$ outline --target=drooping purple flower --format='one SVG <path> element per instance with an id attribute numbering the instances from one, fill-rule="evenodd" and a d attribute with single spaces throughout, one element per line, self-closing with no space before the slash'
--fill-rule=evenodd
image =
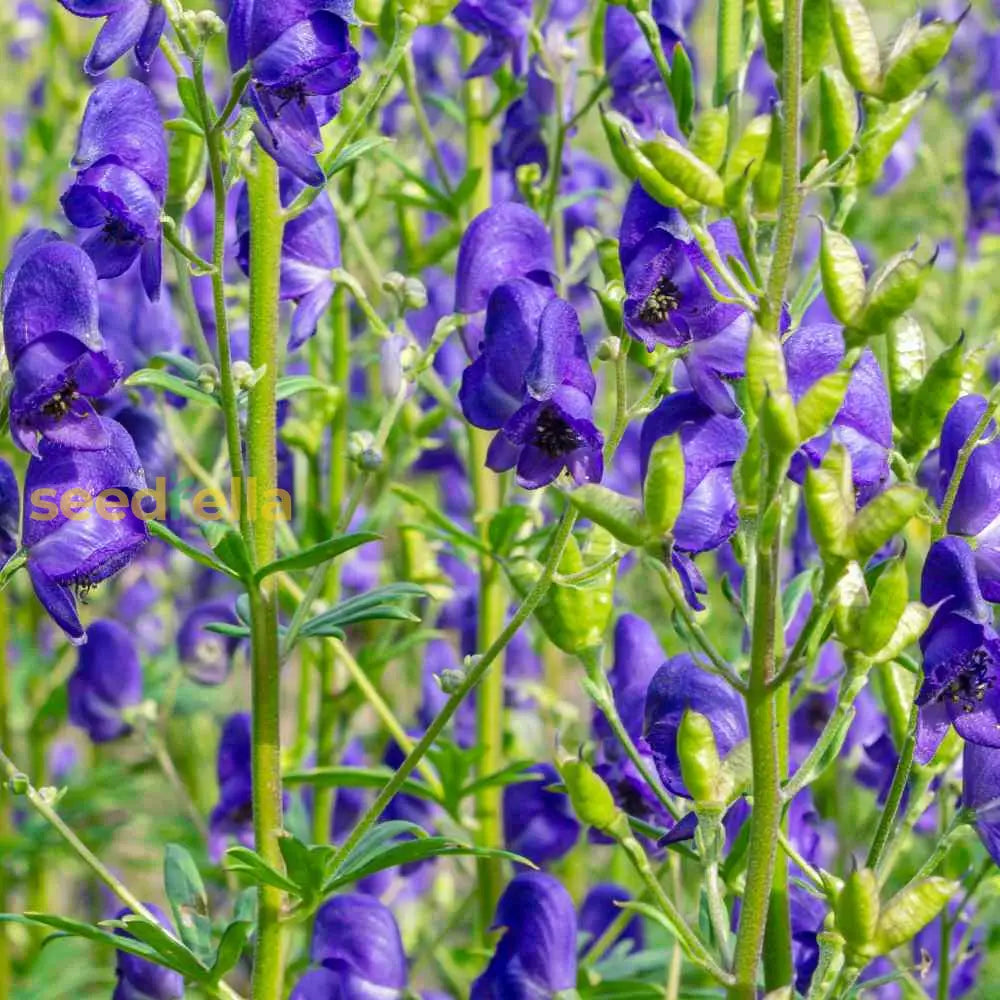
<path id="1" fill-rule="evenodd" d="M 25 480 L 22 543 L 28 554 L 28 569 L 35 592 L 43 606 L 74 644 L 85 642 L 85 634 L 77 615 L 75 597 L 116 573 L 134 558 L 149 538 L 147 524 L 132 509 L 133 494 L 147 485 L 133 441 L 123 427 L 110 419 L 97 416 L 109 445 L 102 450 L 78 451 L 53 442 L 42 441 L 39 458 L 30 459 Z M 103 495 L 108 517 L 102 516 L 94 509 L 94 501 Z M 61 508 L 64 504 L 72 516 L 68 518 Z"/>
<path id="2" fill-rule="evenodd" d="M 603 470 L 603 436 L 593 423 L 592 404 L 596 388 L 578 318 L 573 308 L 549 289 L 527 278 L 517 278 L 496 287 L 488 302 L 482 352 L 464 372 L 459 397 L 464 415 L 474 426 L 496 431 L 485 461 L 496 472 L 516 467 L 519 484 L 531 490 L 549 484 L 566 468 L 577 483 L 600 480 Z"/>
<path id="3" fill-rule="evenodd" d="M 485 44 L 465 75 L 469 78 L 490 75 L 509 59 L 514 73 L 519 76 L 524 73 L 527 52 L 528 32 L 531 21 L 531 0 L 460 0 L 453 12 L 456 19 L 463 28 L 473 34 L 485 38 Z"/>
<path id="4" fill-rule="evenodd" d="M 740 695 L 723 680 L 699 667 L 690 655 L 682 653 L 666 661 L 657 671 L 648 688 L 645 704 L 645 739 L 651 750 L 661 780 L 671 793 L 689 797 L 681 773 L 677 744 L 677 733 L 685 711 L 691 710 L 707 717 L 711 725 L 720 757 L 725 757 L 748 737 L 746 711 Z"/>
<path id="5" fill-rule="evenodd" d="M 15 473 L 7 461 L 0 459 L 0 569 L 14 555 L 18 546 L 18 532 L 20 516 L 20 491 Z"/>
<path id="6" fill-rule="evenodd" d="M 214 861 L 220 858 L 228 840 L 233 837 L 243 846 L 254 847 L 252 800 L 251 759 L 251 716 L 247 713 L 236 713 L 227 718 L 223 727 L 217 758 L 217 777 L 219 788 L 219 799 L 209 818 L 210 835 L 209 852 Z"/>
<path id="7" fill-rule="evenodd" d="M 796 482 L 801 482 L 809 465 L 819 465 L 831 444 L 836 442 L 844 446 L 851 458 L 853 481 L 859 505 L 863 505 L 881 490 L 890 475 L 888 454 L 892 444 L 892 415 L 887 386 L 880 366 L 870 349 L 865 349 L 853 370 L 843 403 L 828 431 L 804 444 L 792 459 L 790 475 Z M 837 371 L 846 352 L 840 326 L 818 324 L 801 327 L 787 337 L 783 344 L 789 389 L 796 403 L 820 378 Z"/>
<path id="8" fill-rule="evenodd" d="M 504 838 L 507 849 L 524 856 L 537 865 L 544 865 L 554 862 L 569 852 L 579 838 L 580 824 L 572 810 L 566 795 L 561 792 L 550 790 L 550 786 L 558 785 L 560 780 L 555 768 L 550 763 L 540 763 L 527 769 L 528 773 L 538 774 L 537 779 L 510 784 L 504 787 L 503 800 Z"/>
<path id="9" fill-rule="evenodd" d="M 154 355 L 161 352 L 181 353 L 182 347 L 182 335 L 167 287 L 162 288 L 160 297 L 154 302 L 149 301 L 142 286 L 141 278 L 135 270 L 130 270 L 117 279 L 99 282 L 100 327 L 108 346 L 109 353 L 122 367 L 126 375 L 146 366 Z"/>
<path id="10" fill-rule="evenodd" d="M 992 747 L 1000 747 L 1000 691 L 996 685 L 1000 676 L 1000 638 L 993 627 L 991 609 L 982 596 L 977 579 L 973 552 L 964 539 L 950 536 L 933 543 L 925 562 L 921 582 L 921 602 L 935 609 L 932 620 L 920 640 L 924 678 L 916 699 L 919 710 L 915 759 L 920 763 L 929 762 L 951 724 L 966 741 Z"/>
<path id="11" fill-rule="evenodd" d="M 518 168 L 530 164 L 538 164 L 544 177 L 549 167 L 548 141 L 546 134 L 548 118 L 555 112 L 555 93 L 553 84 L 534 57 L 531 62 L 527 76 L 527 86 L 524 95 L 513 102 L 506 111 L 500 136 L 493 150 L 493 164 L 496 169 L 515 174 Z"/>
<path id="12" fill-rule="evenodd" d="M 143 693 L 143 677 L 140 661 L 129 630 L 119 623 L 111 620 L 101 620 L 93 623 L 87 630 L 86 643 L 79 647 L 77 665 L 67 684 L 70 723 L 86 730 L 93 743 L 107 742 L 127 735 L 133 729 L 123 716 L 124 711 L 141 703 Z"/>
<path id="13" fill-rule="evenodd" d="M 178 972 L 119 949 L 116 953 L 116 970 L 117 982 L 112 1000 L 178 1000 L 184 996 L 184 977 Z M 169 919 L 157 905 L 148 902 L 143 904 L 156 919 L 158 923 L 172 935 L 176 934 Z M 126 907 L 115 914 L 117 921 L 133 913 Z M 114 934 L 127 938 L 132 938 L 131 933 L 117 927 Z"/>
<path id="14" fill-rule="evenodd" d="M 229 636 L 208 630 L 207 626 L 212 623 L 239 624 L 232 600 L 217 599 L 200 603 L 191 608 L 183 618 L 177 632 L 177 648 L 178 656 L 187 676 L 197 683 L 205 685 L 218 685 L 226 681 L 232 667 L 234 655 L 241 641 L 238 637 Z"/>
<path id="15" fill-rule="evenodd" d="M 627 889 L 613 883 L 602 883 L 590 889 L 580 908 L 578 918 L 578 927 L 580 934 L 587 935 L 580 948 L 581 954 L 585 953 L 588 947 L 602 936 L 621 913 L 621 904 L 631 900 L 632 896 Z M 611 944 L 611 949 L 628 941 L 630 951 L 641 951 L 644 946 L 645 935 L 641 918 L 636 914 L 631 918 Z"/>
<path id="16" fill-rule="evenodd" d="M 345 1000 L 398 1000 L 406 988 L 407 963 L 397 923 L 391 911 L 374 897 L 358 893 L 348 893 L 329 900 L 317 912 L 310 949 L 311 961 L 334 974 L 325 978 L 332 991 L 327 993 L 304 993 L 304 1000 L 322 997 L 341 997 Z"/>
<path id="17" fill-rule="evenodd" d="M 91 92 L 85 111 L 72 164 L 78 171 L 74 184 L 60 198 L 68 220 L 78 228 L 98 230 L 84 241 L 83 247 L 94 263 L 99 278 L 120 276 L 139 258 L 143 286 L 150 301 L 159 296 L 162 264 L 162 229 L 160 220 L 167 183 L 167 153 L 161 119 L 154 95 L 146 85 L 129 78 L 104 81 Z"/>
<path id="18" fill-rule="evenodd" d="M 338 221 L 328 195 L 323 191 L 303 213 L 286 223 L 283 233 L 280 286 L 280 298 L 296 302 L 288 344 L 289 351 L 294 351 L 315 333 L 317 323 L 327 306 L 335 289 L 329 272 L 341 264 L 340 242 Z M 240 190 L 236 213 L 238 248 L 237 259 L 244 273 L 249 273 L 251 234 L 247 188 L 244 184 Z M 280 189 L 282 204 L 287 207 L 306 186 L 297 176 L 282 170 Z"/>
<path id="19" fill-rule="evenodd" d="M 1000 749 L 970 742 L 965 742 L 962 775 L 963 781 L 962 804 L 975 813 L 975 826 L 984 845 L 992 858 L 1000 864 Z"/>
<path id="20" fill-rule="evenodd" d="M 651 450 L 657 441 L 670 434 L 679 434 L 684 456 L 684 497 L 682 507 L 673 529 L 674 546 L 683 553 L 696 553 L 716 548 L 734 533 L 738 525 L 738 508 L 732 481 L 733 467 L 746 446 L 747 436 L 742 421 L 715 413 L 696 393 L 688 391 L 666 396 L 659 405 L 643 422 L 640 439 L 640 475 L 645 479 Z"/>
<path id="21" fill-rule="evenodd" d="M 792 937 L 792 957 L 795 976 L 795 989 L 804 996 L 809 990 L 812 979 L 819 962 L 820 950 L 818 935 L 823 929 L 828 910 L 826 902 L 793 882 L 789 894 L 789 908 Z"/>
<path id="22" fill-rule="evenodd" d="M 471 986 L 470 1000 L 540 1000 L 574 989 L 576 981 L 576 916 L 571 898 L 565 888 L 552 876 L 539 872 L 528 872 L 517 875 L 506 888 L 497 905 L 494 926 L 505 930 L 485 971 Z"/>
<path id="23" fill-rule="evenodd" d="M 323 185 L 325 177 L 316 157 L 323 147 L 320 129 L 340 111 L 340 92 L 360 76 L 359 54 L 350 41 L 350 25 L 356 23 L 351 0 L 308 0 L 287 4 L 250 0 L 235 0 L 230 4 L 228 41 L 230 65 L 234 73 L 250 62 L 252 75 L 246 98 L 259 116 L 253 130 L 264 151 L 308 185 Z"/>
<path id="24" fill-rule="evenodd" d="M 166 22 L 166 10 L 160 0 L 59 0 L 63 7 L 75 15 L 87 18 L 107 17 L 98 33 L 84 64 L 85 73 L 98 75 L 106 71 L 129 49 L 133 49 L 137 63 L 146 71 L 156 50 Z"/>
<path id="25" fill-rule="evenodd" d="M 1000 232 L 1000 103 L 995 103 L 975 120 L 968 134 L 964 160 L 964 176 L 969 208 L 968 226 L 970 237 L 974 240 L 984 233 Z"/>

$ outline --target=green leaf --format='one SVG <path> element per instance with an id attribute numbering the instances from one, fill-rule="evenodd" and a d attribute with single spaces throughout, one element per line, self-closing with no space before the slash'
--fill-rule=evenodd
<path id="1" fill-rule="evenodd" d="M 452 197 L 452 203 L 455 208 L 459 208 L 466 203 L 475 191 L 481 174 L 481 168 L 476 167 L 467 172 L 458 186 L 454 191 Z"/>
<path id="2" fill-rule="evenodd" d="M 204 136 L 198 131 L 183 130 L 172 132 L 169 143 L 168 182 L 164 210 L 176 223 L 189 211 L 198 200 L 205 188 L 207 154 Z"/>
<path id="3" fill-rule="evenodd" d="M 248 581 L 252 580 L 253 574 L 247 547 L 240 533 L 234 528 L 212 521 L 202 521 L 200 525 L 203 534 L 218 558 L 229 568 L 237 579 Z"/>
<path id="4" fill-rule="evenodd" d="M 254 580 L 259 581 L 277 572 L 290 572 L 308 568 L 324 563 L 348 551 L 370 542 L 378 540 L 383 536 L 369 531 L 361 531 L 334 537 L 293 554 L 277 559 L 258 570 Z"/>
<path id="5" fill-rule="evenodd" d="M 0 922 L 22 923 L 29 926 L 38 925 L 52 928 L 62 935 L 85 938 L 154 962 L 159 962 L 159 955 L 154 949 L 140 941 L 115 935 L 101 928 L 79 921 L 57 915 L 33 912 L 22 914 L 0 914 Z"/>
<path id="6" fill-rule="evenodd" d="M 489 548 L 476 536 L 459 528 L 431 502 L 410 488 L 399 484 L 393 484 L 390 490 L 407 502 L 419 507 L 431 523 L 437 526 L 457 545 L 468 547 L 485 554 L 489 554 Z"/>
<path id="7" fill-rule="evenodd" d="M 177 89 L 181 102 L 191 119 L 198 123 L 202 123 L 202 115 L 197 93 L 195 82 L 192 78 L 180 75 L 177 79 Z"/>
<path id="8" fill-rule="evenodd" d="M 350 788 L 383 788 L 395 772 L 387 767 L 368 767 L 330 766 L 293 771 L 285 774 L 283 778 L 284 783 L 291 786 L 305 784 L 317 787 Z M 410 778 L 402 784 L 400 791 L 413 796 L 430 801 L 437 801 L 436 797 L 432 790 L 423 782 Z"/>
<path id="9" fill-rule="evenodd" d="M 300 637 L 329 634 L 323 630 L 370 620 L 390 620 L 419 621 L 419 617 L 391 602 L 413 597 L 426 597 L 426 589 L 415 584 L 399 583 L 385 586 L 339 603 L 333 608 L 313 618 L 301 628 Z"/>
<path id="10" fill-rule="evenodd" d="M 193 360 L 183 355 L 168 351 L 166 352 L 159 352 L 150 358 L 150 367 L 156 368 L 161 366 L 153 362 L 162 362 L 163 366 L 174 368 L 184 378 L 190 381 L 195 381 L 199 373 L 199 365 Z"/>
<path id="11" fill-rule="evenodd" d="M 321 889 L 329 861 L 336 850 L 328 845 L 319 845 L 311 847 L 292 835 L 279 836 L 278 843 L 285 863 L 287 876 L 299 887 L 299 895 L 304 899 L 314 898 Z"/>
<path id="12" fill-rule="evenodd" d="M 162 964 L 166 964 L 180 972 L 187 978 L 197 981 L 206 981 L 208 977 L 208 970 L 188 948 L 161 926 L 135 914 L 130 914 L 122 918 L 121 922 L 129 933 L 155 950 Z"/>
<path id="13" fill-rule="evenodd" d="M 216 396 L 205 392 L 194 383 L 178 377 L 160 369 L 145 368 L 137 371 L 130 375 L 124 382 L 125 386 L 140 387 L 148 387 L 172 393 L 197 402 L 218 407 L 220 405 Z"/>
<path id="14" fill-rule="evenodd" d="M 278 401 L 285 400 L 304 392 L 323 392 L 329 395 L 339 395 L 339 390 L 334 387 L 330 386 L 310 375 L 293 375 L 279 378 L 276 385 L 276 397 Z"/>
<path id="15" fill-rule="evenodd" d="M 241 625 L 225 622 L 211 622 L 204 626 L 205 630 L 222 635 L 237 638 L 245 638 L 250 636 L 251 632 L 249 627 L 245 625 Z"/>
<path id="16" fill-rule="evenodd" d="M 205 888 L 193 858 L 182 846 L 171 842 L 165 847 L 164 868 L 164 887 L 178 931 L 184 944 L 203 960 L 208 960 L 212 954 L 211 941 L 211 922 Z"/>
<path id="17" fill-rule="evenodd" d="M 298 886 L 267 863 L 254 850 L 241 846 L 233 846 L 226 851 L 225 860 L 225 866 L 227 870 L 244 874 L 254 883 L 273 886 L 294 895 L 298 895 Z"/>
<path id="18" fill-rule="evenodd" d="M 210 980 L 216 982 L 221 980 L 229 971 L 235 967 L 242 955 L 255 926 L 253 920 L 235 920 L 226 927 L 221 938 L 214 962 L 210 971 Z"/>
<path id="19" fill-rule="evenodd" d="M 330 166 L 327 172 L 328 180 L 357 160 L 371 153 L 376 149 L 394 141 L 390 138 L 383 136 L 369 136 L 350 144 L 341 152 Z"/>
<path id="20" fill-rule="evenodd" d="M 192 545 L 177 535 L 162 522 L 151 518 L 147 523 L 152 535 L 179 551 L 199 564 L 226 574 L 238 580 L 240 576 L 226 565 L 213 558 L 210 554 Z"/>

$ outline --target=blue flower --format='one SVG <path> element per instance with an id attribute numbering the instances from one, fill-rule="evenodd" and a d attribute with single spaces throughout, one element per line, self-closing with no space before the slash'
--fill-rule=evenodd
<path id="1" fill-rule="evenodd" d="M 486 43 L 467 72 L 468 77 L 486 76 L 498 69 L 509 59 L 514 73 L 520 76 L 524 71 L 526 58 L 528 31 L 531 20 L 531 0 L 460 0 L 453 12 L 456 20 L 466 31 L 486 38 Z"/>
<path id="2" fill-rule="evenodd" d="M 85 72 L 92 75 L 99 75 L 108 69 L 131 48 L 140 67 L 147 71 L 155 53 L 166 22 L 166 8 L 159 0 L 59 0 L 63 7 L 72 13 L 85 18 L 107 18 L 97 35 L 84 65 Z"/>
<path id="3" fill-rule="evenodd" d="M 116 953 L 116 966 L 117 984 L 111 1000 L 178 1000 L 184 996 L 184 978 L 180 973 L 119 949 Z M 170 921 L 160 908 L 150 903 L 144 903 L 145 907 L 170 934 L 176 936 Z M 119 920 L 133 912 L 126 908 L 117 912 L 114 918 Z M 120 937 L 133 938 L 131 934 L 120 928 L 113 932 Z"/>
<path id="4" fill-rule="evenodd" d="M 524 856 L 537 865 L 547 865 L 566 855 L 577 841 L 581 828 L 565 794 L 549 788 L 560 783 L 560 779 L 554 767 L 548 763 L 540 763 L 527 769 L 527 773 L 538 774 L 537 779 L 509 784 L 504 788 L 503 803 L 504 841 L 507 849 Z"/>

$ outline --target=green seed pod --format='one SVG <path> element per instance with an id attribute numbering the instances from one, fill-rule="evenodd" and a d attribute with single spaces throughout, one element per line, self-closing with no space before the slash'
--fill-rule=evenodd
<path id="1" fill-rule="evenodd" d="M 856 648 L 856 639 L 863 619 L 870 605 L 870 597 L 864 575 L 856 562 L 851 562 L 837 584 L 834 595 L 834 614 L 833 619 L 837 636 L 848 649 Z"/>
<path id="2" fill-rule="evenodd" d="M 769 138 L 772 130 L 772 117 L 766 113 L 752 118 L 735 144 L 726 163 L 723 175 L 727 188 L 737 183 L 745 176 L 752 181 L 763 166 Z"/>
<path id="3" fill-rule="evenodd" d="M 916 319 L 905 313 L 890 325 L 887 337 L 888 374 L 894 422 L 902 428 L 909 424 L 910 404 L 926 372 L 926 345 L 923 331 Z"/>
<path id="4" fill-rule="evenodd" d="M 851 873 L 837 898 L 835 909 L 836 928 L 843 936 L 849 951 L 862 956 L 871 945 L 878 925 L 880 909 L 879 887 L 876 875 L 871 868 L 862 868 Z"/>
<path id="5" fill-rule="evenodd" d="M 588 763 L 576 757 L 567 757 L 557 762 L 557 767 L 574 811 L 581 822 L 605 833 L 616 833 L 623 829 L 628 830 L 627 821 L 615 802 L 611 792 L 607 785 Z"/>
<path id="6" fill-rule="evenodd" d="M 722 165 L 726 151 L 729 116 L 728 108 L 724 106 L 708 108 L 701 112 L 695 121 L 689 142 L 691 152 L 714 170 L 718 170 Z"/>
<path id="7" fill-rule="evenodd" d="M 754 211 L 760 217 L 775 217 L 780 201 L 782 178 L 781 151 L 781 131 L 777 123 L 777 110 L 771 115 L 771 123 L 768 128 L 768 137 L 763 159 L 754 181 Z"/>
<path id="8" fill-rule="evenodd" d="M 897 484 L 875 497 L 854 516 L 850 525 L 849 536 L 854 553 L 859 562 L 864 563 L 881 547 L 904 528 L 907 523 L 918 513 L 925 500 L 925 491 L 911 484 Z"/>
<path id="9" fill-rule="evenodd" d="M 888 664 L 922 636 L 930 622 L 932 615 L 932 610 L 919 602 L 910 602 L 905 607 L 894 632 L 886 644 L 872 658 L 873 663 L 879 664 L 883 663 Z"/>
<path id="10" fill-rule="evenodd" d="M 599 484 L 586 484 L 568 493 L 566 498 L 581 515 L 604 528 L 614 537 L 626 545 L 633 546 L 643 545 L 650 537 L 649 529 L 639 505 L 635 501 Z"/>
<path id="11" fill-rule="evenodd" d="M 677 751 L 684 784 L 696 805 L 716 805 L 725 802 L 725 793 L 720 787 L 722 767 L 714 734 L 709 720 L 703 715 L 688 709 L 683 714 L 677 733 Z"/>
<path id="12" fill-rule="evenodd" d="M 905 888 L 890 899 L 883 909 L 873 944 L 875 956 L 885 954 L 910 940 L 939 914 L 948 901 L 960 887 L 960 883 L 939 877 L 932 877 Z"/>
<path id="13" fill-rule="evenodd" d="M 842 405 L 851 377 L 850 370 L 837 370 L 817 380 L 802 396 L 796 406 L 796 411 L 801 441 L 805 442 L 826 431 Z"/>
<path id="14" fill-rule="evenodd" d="M 714 170 L 671 136 L 663 135 L 658 140 L 642 142 L 638 148 L 666 182 L 681 191 L 689 199 L 697 203 L 721 208 L 725 202 L 725 190 L 722 180 Z"/>
<path id="15" fill-rule="evenodd" d="M 911 251 L 893 256 L 873 277 L 868 289 L 863 313 L 858 324 L 871 334 L 876 335 L 886 332 L 890 323 L 903 314 L 915 302 L 926 273 L 927 265 L 921 265 Z"/>
<path id="16" fill-rule="evenodd" d="M 910 412 L 909 426 L 901 444 L 902 453 L 911 460 L 921 457 L 931 445 L 942 425 L 944 418 L 958 397 L 961 387 L 964 368 L 964 334 L 960 334 L 954 343 L 935 359 L 913 396 Z"/>
<path id="17" fill-rule="evenodd" d="M 748 515 L 756 511 L 759 494 L 760 472 L 760 428 L 759 423 L 754 425 L 750 433 L 747 445 L 737 465 L 737 475 L 735 479 L 735 487 L 742 506 L 746 511 Z"/>
<path id="18" fill-rule="evenodd" d="M 677 41 L 673 51 L 671 62 L 670 90 L 679 127 L 684 134 L 689 134 L 691 127 L 691 119 L 695 104 L 695 89 L 692 63 L 683 45 Z"/>
<path id="19" fill-rule="evenodd" d="M 790 458 L 800 444 L 802 439 L 796 413 L 795 403 L 791 393 L 787 391 L 766 392 L 761 413 L 761 425 L 764 438 L 772 454 L 783 460 Z"/>
<path id="20" fill-rule="evenodd" d="M 623 282 L 623 274 L 619 254 L 619 240 L 609 237 L 602 237 L 597 242 L 598 263 L 602 274 L 606 282 Z"/>
<path id="21" fill-rule="evenodd" d="M 672 434 L 658 440 L 651 449 L 643 490 L 643 501 L 645 518 L 650 530 L 659 538 L 671 531 L 680 512 L 683 501 L 685 480 L 685 461 L 679 434 Z"/>
<path id="22" fill-rule="evenodd" d="M 803 82 L 811 80 L 830 60 L 830 49 L 832 41 L 832 31 L 830 9 L 830 0 L 803 0 L 802 74 Z"/>
<path id="23" fill-rule="evenodd" d="M 854 140 L 859 126 L 859 113 L 856 93 L 842 72 L 833 66 L 824 66 L 819 77 L 820 125 L 820 147 L 831 161 L 845 153 Z"/>
<path id="24" fill-rule="evenodd" d="M 626 146 L 633 167 L 635 177 L 650 196 L 668 207 L 675 207 L 685 213 L 697 210 L 699 204 L 692 200 L 679 188 L 669 182 L 646 155 L 629 139 Z"/>
<path id="25" fill-rule="evenodd" d="M 831 21 L 834 38 L 845 76 L 856 89 L 866 93 L 877 93 L 881 75 L 881 65 L 878 40 L 867 12 L 861 0 L 831 0 Z"/>
<path id="26" fill-rule="evenodd" d="M 884 164 L 893 147 L 902 135 L 925 100 L 927 93 L 920 92 L 911 95 L 900 102 L 888 104 L 871 97 L 863 98 L 864 123 L 858 139 L 859 152 L 855 162 L 855 177 L 858 185 L 865 186 L 877 181 L 881 176 Z"/>
<path id="27" fill-rule="evenodd" d="M 625 296 L 624 284 L 620 281 L 615 281 L 608 284 L 606 288 L 602 290 L 595 289 L 595 294 L 599 302 L 607 329 L 614 335 L 620 337 L 624 331 L 623 320 L 623 307 Z"/>
<path id="28" fill-rule="evenodd" d="M 778 393 L 787 391 L 787 375 L 780 340 L 776 335 L 765 332 L 759 325 L 755 324 L 752 330 L 748 345 L 746 360 L 746 380 L 751 406 L 756 413 L 760 414 L 767 392 Z"/>
<path id="29" fill-rule="evenodd" d="M 164 211 L 177 224 L 197 201 L 205 188 L 207 151 L 204 134 L 184 130 L 170 132 L 169 139 L 168 181 Z"/>
<path id="30" fill-rule="evenodd" d="M 890 52 L 879 95 L 883 101 L 896 102 L 910 95 L 921 83 L 926 75 L 934 70 L 948 52 L 959 22 L 947 23 L 941 20 L 936 20 L 922 27 Z"/>
<path id="31" fill-rule="evenodd" d="M 620 171 L 630 180 L 635 180 L 637 175 L 625 136 L 635 134 L 630 121 L 618 112 L 608 111 L 602 106 L 599 110 L 602 126 L 613 160 Z"/>
<path id="32" fill-rule="evenodd" d="M 865 302 L 866 286 L 864 270 L 860 259 L 851 240 L 844 234 L 830 228 L 822 221 L 820 268 L 824 294 L 834 316 L 843 324 L 852 325 L 856 322 Z"/>
<path id="33" fill-rule="evenodd" d="M 758 0 L 758 7 L 765 46 L 765 53 L 769 66 L 777 73 L 781 73 L 783 58 L 783 28 L 784 12 L 782 0 Z"/>
<path id="34" fill-rule="evenodd" d="M 904 560 L 898 557 L 885 564 L 871 591 L 869 608 L 862 621 L 857 639 L 860 650 L 871 657 L 881 651 L 891 639 L 897 628 L 908 603 L 908 578 Z"/>
<path id="35" fill-rule="evenodd" d="M 846 559 L 850 553 L 849 530 L 855 509 L 855 503 L 850 460 L 847 451 L 840 445 L 833 445 L 827 452 L 820 466 L 807 471 L 804 487 L 804 501 L 811 531 L 824 562 L 829 563 Z"/>

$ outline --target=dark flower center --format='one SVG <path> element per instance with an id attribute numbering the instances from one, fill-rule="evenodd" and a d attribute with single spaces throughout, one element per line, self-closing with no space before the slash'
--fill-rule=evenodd
<path id="1" fill-rule="evenodd" d="M 274 96 L 278 99 L 279 103 L 275 113 L 279 115 L 284 108 L 290 104 L 295 103 L 302 107 L 306 105 L 308 95 L 306 91 L 304 83 L 299 81 L 279 87 L 273 89 Z"/>
<path id="2" fill-rule="evenodd" d="M 78 396 L 78 390 L 75 382 L 71 381 L 55 393 L 42 405 L 41 410 L 45 416 L 58 419 L 64 416 L 70 411 L 73 400 Z"/>
<path id="3" fill-rule="evenodd" d="M 547 407 L 538 415 L 532 443 L 552 458 L 573 451 L 583 442 L 579 433 L 570 426 L 555 407 Z"/>
<path id="4" fill-rule="evenodd" d="M 963 711 L 968 713 L 974 711 L 992 685 L 993 681 L 989 674 L 991 659 L 985 648 L 978 648 L 957 658 L 958 674 L 945 686 L 942 697 L 961 706 Z"/>
<path id="5" fill-rule="evenodd" d="M 649 325 L 654 325 L 664 322 L 668 317 L 670 312 L 678 307 L 680 300 L 679 291 L 668 276 L 662 276 L 656 286 L 643 302 L 638 314 L 640 321 Z"/>
<path id="6" fill-rule="evenodd" d="M 126 221 L 110 213 L 106 217 L 102 232 L 112 241 L 118 243 L 124 243 L 135 242 L 137 238 L 135 231 Z"/>

